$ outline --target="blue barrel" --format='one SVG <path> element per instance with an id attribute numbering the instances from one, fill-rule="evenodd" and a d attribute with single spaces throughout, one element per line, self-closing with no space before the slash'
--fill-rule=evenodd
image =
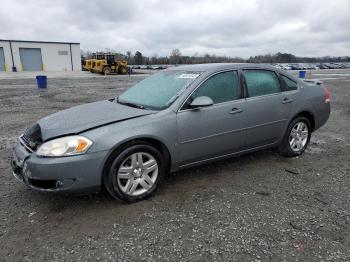
<path id="1" fill-rule="evenodd" d="M 36 79 L 38 88 L 47 88 L 47 76 L 42 75 L 38 75 L 37 77 L 36 75 Z"/>
<path id="2" fill-rule="evenodd" d="M 304 69 L 303 71 L 299 71 L 299 78 L 305 78 L 306 74 L 306 72 Z"/>

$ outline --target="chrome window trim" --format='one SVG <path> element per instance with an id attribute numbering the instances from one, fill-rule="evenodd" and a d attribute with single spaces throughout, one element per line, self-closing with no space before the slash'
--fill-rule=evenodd
<path id="1" fill-rule="evenodd" d="M 237 99 L 229 101 L 219 103 L 215 104 L 214 104 L 211 106 L 206 108 L 211 108 L 219 106 L 226 104 L 233 103 L 240 101 L 245 100 L 245 98 L 239 98 L 241 99 Z M 180 113 L 190 111 L 195 111 L 200 109 L 196 108 L 189 108 L 191 109 L 186 109 L 178 111 L 178 113 Z M 204 108 L 206 107 L 202 108 L 202 109 L 206 109 Z"/>
<path id="2" fill-rule="evenodd" d="M 281 92 L 284 94 L 292 94 L 300 92 L 299 91 L 297 88 L 296 90 L 291 90 Z"/>
<path id="3" fill-rule="evenodd" d="M 274 93 L 258 96 L 248 97 L 247 96 L 246 101 L 250 101 L 262 98 L 270 97 L 280 95 L 284 92 L 277 92 L 279 93 Z"/>

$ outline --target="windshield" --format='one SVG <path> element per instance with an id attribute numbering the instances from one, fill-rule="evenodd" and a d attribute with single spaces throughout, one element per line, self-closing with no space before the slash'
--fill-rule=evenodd
<path id="1" fill-rule="evenodd" d="M 189 84 L 193 82 L 200 74 L 199 72 L 191 72 L 170 70 L 168 71 L 164 71 L 153 75 L 141 81 L 126 91 L 118 97 L 118 102 L 131 105 L 132 104 L 139 106 L 141 108 L 147 108 L 159 110 L 167 107 L 180 95 L 183 90 L 187 88 Z"/>

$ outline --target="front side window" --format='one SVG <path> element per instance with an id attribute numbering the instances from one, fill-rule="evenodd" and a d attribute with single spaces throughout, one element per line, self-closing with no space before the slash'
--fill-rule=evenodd
<path id="1" fill-rule="evenodd" d="M 283 75 L 281 75 L 282 78 L 286 85 L 287 91 L 297 90 L 298 89 L 297 84 L 296 82 L 287 77 Z"/>
<path id="2" fill-rule="evenodd" d="M 279 81 L 277 76 L 274 72 L 266 70 L 244 70 L 244 76 L 246 81 L 249 97 L 253 97 L 271 94 L 280 92 L 280 88 Z"/>
<path id="3" fill-rule="evenodd" d="M 214 104 L 221 103 L 234 100 L 241 98 L 241 90 L 238 76 L 237 72 L 228 71 L 230 72 L 219 73 L 211 77 L 207 80 L 195 91 L 191 97 L 193 99 L 200 96 L 206 96 L 211 98 L 214 102 Z"/>
<path id="4" fill-rule="evenodd" d="M 179 95 L 184 90 L 199 76 L 200 76 L 200 72 L 190 72 L 184 71 L 170 70 L 168 71 L 164 71 L 153 75 L 139 82 L 119 96 L 117 100 L 119 103 L 130 104 L 135 104 L 147 108 L 159 110 L 168 107 Z"/>

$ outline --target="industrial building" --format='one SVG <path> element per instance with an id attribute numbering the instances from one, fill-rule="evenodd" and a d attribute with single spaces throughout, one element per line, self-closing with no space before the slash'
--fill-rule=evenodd
<path id="1" fill-rule="evenodd" d="M 81 66 L 80 43 L 58 42 L 31 41 L 11 40 L 0 40 L 0 71 L 14 71 L 12 72 L 21 71 L 81 71 Z"/>

